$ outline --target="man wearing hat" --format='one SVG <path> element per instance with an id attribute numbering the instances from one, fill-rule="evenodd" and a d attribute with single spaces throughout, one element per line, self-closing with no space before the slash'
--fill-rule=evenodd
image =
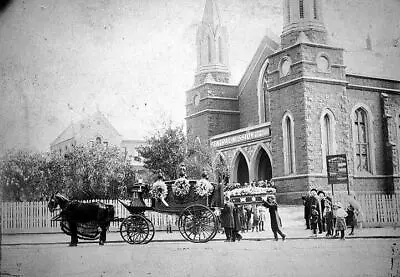
<path id="1" fill-rule="evenodd" d="M 265 202 L 264 199 L 262 205 L 267 208 L 269 209 L 270 217 L 271 229 L 274 235 L 275 240 L 278 241 L 278 233 L 282 238 L 282 240 L 285 240 L 286 236 L 281 230 L 282 226 L 281 219 L 278 213 L 278 208 L 275 196 L 273 195 L 269 195 L 266 200 Z"/>
<path id="2" fill-rule="evenodd" d="M 234 218 L 233 212 L 234 208 L 234 204 L 231 202 L 229 197 L 225 195 L 224 201 L 225 199 L 225 203 L 221 211 L 220 221 L 221 219 L 221 225 L 225 230 L 226 237 L 226 241 L 234 241 L 233 238 Z"/>
<path id="3" fill-rule="evenodd" d="M 314 205 L 316 206 L 316 210 L 317 210 L 319 214 L 318 221 L 317 225 L 318 223 L 319 234 L 323 233 L 322 232 L 321 215 L 321 207 L 317 192 L 318 191 L 314 188 L 313 187 L 310 191 L 310 207 Z"/>

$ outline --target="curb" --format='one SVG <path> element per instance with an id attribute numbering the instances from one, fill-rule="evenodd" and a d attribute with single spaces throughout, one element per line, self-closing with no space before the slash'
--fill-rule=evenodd
<path id="1" fill-rule="evenodd" d="M 68 246 L 69 242 L 25 242 L 27 243 L 21 242 L 23 243 L 2 243 L 1 246 L 26 246 L 49 245 L 62 245 L 64 244 Z M 358 236 L 346 237 L 346 240 L 371 239 L 400 239 L 400 235 L 398 236 Z M 339 238 L 333 239 L 334 238 L 316 237 L 318 238 L 312 237 L 296 237 L 292 238 L 286 238 L 286 240 L 340 240 Z M 183 239 L 170 239 L 168 240 L 152 240 L 151 242 L 163 243 L 186 242 L 190 242 Z M 245 238 L 241 241 L 275 241 L 274 238 Z M 111 240 L 105 244 L 124 244 L 131 245 L 122 240 Z M 98 240 L 92 241 L 83 241 L 85 240 L 79 242 L 79 244 L 98 244 Z M 225 241 L 225 239 L 214 239 L 210 241 L 214 241 Z"/>

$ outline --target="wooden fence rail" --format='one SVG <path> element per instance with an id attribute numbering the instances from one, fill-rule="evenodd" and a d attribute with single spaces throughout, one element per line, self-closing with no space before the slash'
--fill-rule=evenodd
<path id="1" fill-rule="evenodd" d="M 2 202 L 0 206 L 1 208 L 1 224 L 3 233 L 21 233 L 60 232 L 59 222 L 50 220 L 58 213 L 51 214 L 47 206 L 47 202 Z M 390 195 L 374 193 L 357 193 L 357 199 L 361 206 L 363 214 L 363 226 L 368 227 L 389 226 L 400 225 L 400 194 L 394 194 Z M 158 230 L 165 229 L 168 221 L 172 221 L 172 227 L 177 229 L 178 215 L 170 215 L 151 211 L 147 211 L 146 215 L 153 223 Z M 115 208 L 115 217 L 121 218 L 125 218 L 130 215 L 124 206 L 117 200 L 91 200 L 86 202 L 100 201 L 104 203 L 113 205 Z M 341 201 L 343 205 L 347 205 L 348 196 L 344 193 L 336 193 L 334 201 Z M 111 223 L 111 230 L 118 230 L 121 222 L 115 221 Z"/>
<path id="2" fill-rule="evenodd" d="M 363 221 L 363 227 L 376 227 L 391 226 L 400 225 L 400 194 L 390 194 L 368 193 L 357 193 L 356 198 L 360 204 L 362 209 Z M 342 204 L 347 205 L 349 196 L 345 193 L 337 193 L 335 197 L 334 201 L 340 201 Z"/>
<path id="3" fill-rule="evenodd" d="M 1 217 L 2 231 L 4 234 L 11 233 L 25 233 L 56 232 L 60 232 L 61 230 L 59 221 L 54 221 L 51 219 L 59 213 L 58 211 L 51 213 L 47 206 L 48 202 L 4 202 L 0 204 L 1 210 Z M 153 223 L 156 229 L 164 229 L 168 220 L 172 221 L 173 226 L 177 226 L 178 216 L 176 215 L 168 215 L 150 211 L 145 211 L 146 215 Z M 130 214 L 122 204 L 117 200 L 96 200 L 81 201 L 84 202 L 93 202 L 100 201 L 106 204 L 112 204 L 115 208 L 115 217 L 123 219 L 130 215 Z M 110 226 L 110 230 L 114 231 L 119 229 L 120 222 L 116 221 L 112 221 Z"/>

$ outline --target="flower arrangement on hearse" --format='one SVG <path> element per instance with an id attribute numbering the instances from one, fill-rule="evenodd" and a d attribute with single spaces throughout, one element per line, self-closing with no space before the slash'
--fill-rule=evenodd
<path id="1" fill-rule="evenodd" d="M 168 206 L 167 198 L 174 203 L 181 203 L 189 200 L 200 199 L 204 199 L 209 197 L 213 194 L 214 190 L 214 185 L 208 180 L 208 176 L 205 170 L 203 172 L 200 180 L 188 180 L 186 174 L 186 169 L 183 163 L 180 167 L 179 178 L 172 183 L 169 181 L 165 181 L 170 184 L 168 185 L 164 182 L 163 177 L 161 170 L 159 172 L 157 181 L 150 185 L 149 189 L 150 197 L 156 200 L 160 201 L 166 206 Z"/>
<path id="2" fill-rule="evenodd" d="M 227 184 L 224 188 L 224 195 L 229 197 L 233 203 L 239 204 L 260 203 L 264 199 L 266 199 L 269 195 L 273 195 L 276 193 L 276 189 L 274 188 L 272 183 L 267 181 L 261 181 L 257 182 L 252 182 L 251 184 L 245 183 L 243 185 L 239 183 Z"/>

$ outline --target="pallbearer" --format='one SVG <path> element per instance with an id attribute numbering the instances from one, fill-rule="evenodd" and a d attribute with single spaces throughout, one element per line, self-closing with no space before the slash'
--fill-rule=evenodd
<path id="1" fill-rule="evenodd" d="M 272 231 L 274 235 L 275 240 L 278 241 L 278 233 L 282 238 L 282 240 L 285 240 L 286 236 L 281 230 L 282 226 L 281 219 L 278 213 L 278 208 L 275 196 L 273 195 L 268 195 L 266 201 L 263 201 L 263 206 L 264 206 L 269 209 L 271 226 Z"/>

